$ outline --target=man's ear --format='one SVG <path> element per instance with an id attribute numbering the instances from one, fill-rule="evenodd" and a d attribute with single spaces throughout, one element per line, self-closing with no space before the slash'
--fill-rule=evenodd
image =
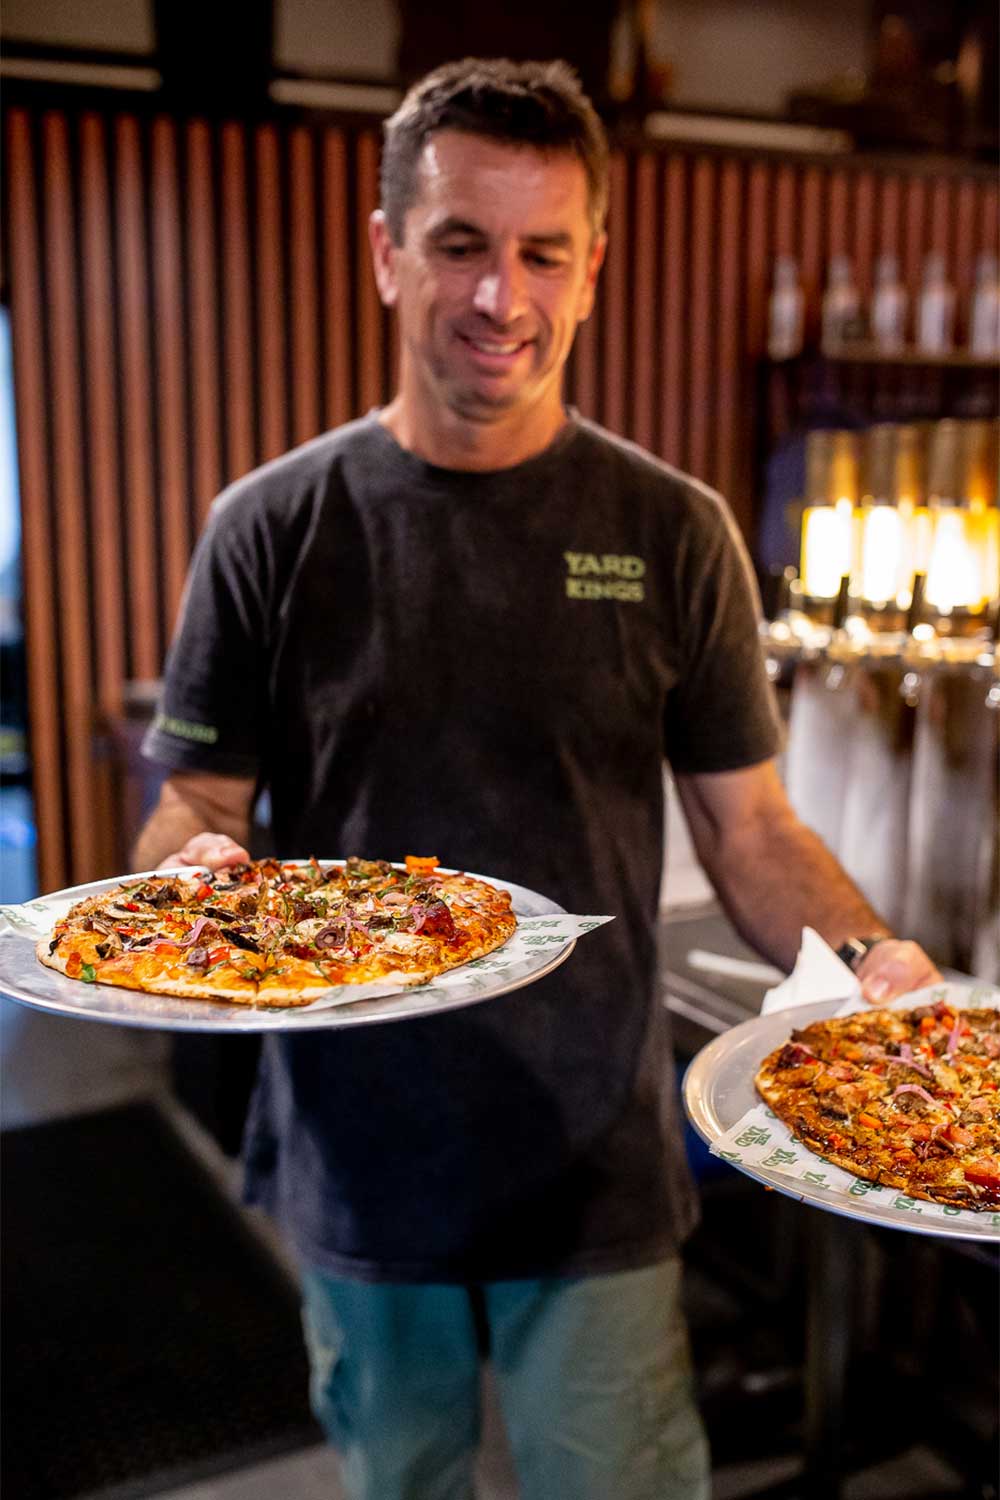
<path id="1" fill-rule="evenodd" d="M 605 258 L 607 243 L 607 234 L 603 232 L 595 237 L 588 254 L 585 283 L 582 291 L 578 311 L 578 322 L 583 322 L 590 316 L 594 303 L 598 277 Z"/>
<path id="2" fill-rule="evenodd" d="M 369 220 L 369 237 L 376 283 L 381 301 L 387 307 L 394 307 L 398 294 L 398 287 L 395 271 L 395 249 L 384 212 L 380 209 L 372 213 Z"/>

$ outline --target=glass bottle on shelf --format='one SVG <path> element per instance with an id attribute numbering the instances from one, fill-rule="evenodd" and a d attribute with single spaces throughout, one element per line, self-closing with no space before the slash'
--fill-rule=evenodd
<path id="1" fill-rule="evenodd" d="M 826 289 L 823 296 L 821 337 L 824 350 L 835 351 L 863 335 L 859 292 L 853 278 L 851 263 L 848 257 L 838 254 L 830 259 Z"/>
<path id="2" fill-rule="evenodd" d="M 916 345 L 922 352 L 930 354 L 947 354 L 953 347 L 955 308 L 955 289 L 947 279 L 944 255 L 933 251 L 925 257 L 921 290 L 918 299 L 916 325 Z"/>
<path id="3" fill-rule="evenodd" d="M 769 304 L 768 355 L 773 360 L 791 359 L 801 353 L 803 345 L 804 311 L 804 296 L 799 280 L 797 263 L 791 256 L 779 256 L 775 261 L 773 286 Z"/>
<path id="4" fill-rule="evenodd" d="M 997 257 L 990 253 L 984 253 L 977 259 L 975 284 L 972 296 L 969 320 L 969 346 L 971 353 L 988 357 L 1000 353 L 1000 269 Z"/>
<path id="5" fill-rule="evenodd" d="M 900 352 L 905 346 L 908 305 L 908 294 L 900 279 L 897 257 L 891 254 L 883 254 L 878 259 L 875 270 L 875 285 L 871 308 L 871 333 L 873 341 L 880 350 L 887 352 Z"/>

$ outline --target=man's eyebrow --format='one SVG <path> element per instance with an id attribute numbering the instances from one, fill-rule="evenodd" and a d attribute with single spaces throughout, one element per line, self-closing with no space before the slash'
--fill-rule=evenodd
<path id="1" fill-rule="evenodd" d="M 431 228 L 429 232 L 429 238 L 436 241 L 447 237 L 453 234 L 464 234 L 485 237 L 482 227 L 454 216 L 450 216 Z"/>
<path id="2" fill-rule="evenodd" d="M 548 233 L 533 234 L 524 236 L 525 242 L 535 245 L 556 249 L 573 249 L 573 236 L 568 231 L 553 231 Z"/>

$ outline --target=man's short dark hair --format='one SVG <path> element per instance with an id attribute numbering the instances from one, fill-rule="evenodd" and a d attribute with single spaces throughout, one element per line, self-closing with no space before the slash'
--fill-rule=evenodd
<path id="1" fill-rule="evenodd" d="M 563 61 L 533 62 L 469 58 L 439 67 L 414 85 L 385 126 L 381 173 L 381 201 L 391 237 L 397 245 L 403 242 L 405 216 L 415 197 L 418 162 L 426 141 L 437 131 L 452 129 L 546 151 L 575 152 L 584 168 L 587 181 L 589 217 L 595 234 L 602 230 L 608 203 L 608 146 L 602 123 L 571 67 Z"/>

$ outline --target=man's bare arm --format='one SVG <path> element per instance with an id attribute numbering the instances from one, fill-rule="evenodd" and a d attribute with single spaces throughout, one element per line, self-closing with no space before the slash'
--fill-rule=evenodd
<path id="1" fill-rule="evenodd" d="M 794 965 L 804 925 L 813 926 L 834 949 L 850 937 L 892 936 L 886 923 L 873 909 L 820 839 L 798 819 L 788 800 L 773 760 L 741 771 L 677 777 L 678 790 L 697 853 L 736 928 L 751 945 L 787 970 Z M 893 940 L 878 944 L 857 968 L 866 997 L 878 1002 L 940 979 L 938 971 L 916 943 Z"/>
<path id="2" fill-rule="evenodd" d="M 205 773 L 174 773 L 163 783 L 158 804 L 139 835 L 134 849 L 134 868 L 151 869 L 164 864 L 202 864 L 214 869 L 246 860 L 252 800 L 255 788 L 254 779 L 223 776 Z"/>

